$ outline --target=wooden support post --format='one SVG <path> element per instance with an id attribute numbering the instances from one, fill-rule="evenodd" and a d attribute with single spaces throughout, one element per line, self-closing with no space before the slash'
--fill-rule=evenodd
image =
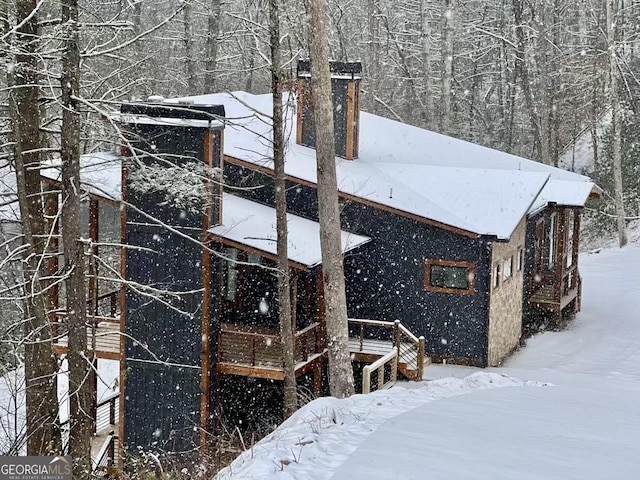
<path id="1" fill-rule="evenodd" d="M 423 377 L 424 369 L 424 362 L 426 346 L 425 337 L 420 335 L 419 339 L 418 354 L 417 363 L 418 361 L 417 370 L 417 377 L 418 375 L 417 381 L 421 381 Z"/>
<path id="2" fill-rule="evenodd" d="M 297 342 L 297 330 L 298 332 L 297 323 L 297 275 L 293 269 L 289 269 L 289 274 L 291 281 L 291 321 L 292 325 L 291 325 L 293 353 L 294 363 L 296 360 L 296 355 L 298 347 Z M 305 353 L 303 350 L 302 360 L 306 360 Z"/>
<path id="3" fill-rule="evenodd" d="M 98 359 L 93 357 L 92 362 L 92 366 L 90 367 L 89 378 L 89 387 L 91 394 L 89 408 L 89 413 L 91 421 L 91 430 L 93 433 L 97 433 L 96 426 L 97 418 L 97 379 Z"/>
<path id="4" fill-rule="evenodd" d="M 212 273 L 212 260 L 209 250 L 208 231 L 210 227 L 213 207 L 209 201 L 202 218 L 202 276 L 203 294 L 202 298 L 201 341 L 201 388 L 200 411 L 200 454 L 202 458 L 207 452 L 207 444 L 210 427 L 210 417 L 211 359 L 211 351 L 210 346 L 212 298 L 211 283 Z M 204 136 L 203 157 L 209 167 L 213 167 L 214 133 L 208 130 Z M 209 180 L 206 186 L 207 197 L 212 199 L 214 187 Z"/>
<path id="5" fill-rule="evenodd" d="M 297 84 L 297 107 L 296 130 L 296 144 L 302 144 L 302 134 L 303 118 L 305 95 L 305 81 L 299 80 Z"/>
<path id="6" fill-rule="evenodd" d="M 555 310 L 554 320 L 557 326 L 561 323 L 562 317 L 560 305 L 564 294 L 564 283 L 565 261 L 564 254 L 566 238 L 566 208 L 562 208 L 557 211 L 557 218 L 555 224 L 556 228 L 556 232 L 551 232 L 551 235 L 556 235 L 555 267 L 554 292 L 555 301 L 557 301 L 558 306 Z"/>
<path id="7" fill-rule="evenodd" d="M 56 275 L 59 265 L 59 242 L 58 238 L 59 228 L 59 222 L 56 221 L 59 206 L 58 199 L 58 193 L 49 191 L 46 196 L 46 213 L 50 223 L 49 226 L 53 234 L 50 239 L 49 244 L 49 253 L 50 257 L 47 260 L 47 275 L 52 278 Z M 48 306 L 50 313 L 49 317 L 52 325 L 52 336 L 57 337 L 59 332 L 58 327 L 58 319 L 54 312 L 59 307 L 59 289 L 57 284 L 49 288 L 48 299 Z"/>
<path id="8" fill-rule="evenodd" d="M 322 394 L 322 363 L 316 361 L 313 368 L 313 391 L 315 396 L 318 397 Z"/>
<path id="9" fill-rule="evenodd" d="M 88 313 L 92 316 L 98 315 L 98 285 L 97 278 L 98 272 L 96 256 L 99 254 L 99 250 L 96 244 L 99 239 L 99 205 L 98 200 L 91 198 L 89 204 L 89 234 L 92 245 L 91 244 L 89 271 L 88 293 L 90 309 Z"/>
<path id="10" fill-rule="evenodd" d="M 400 323 L 399 319 L 394 321 L 393 330 L 393 343 L 394 347 L 398 348 L 398 353 L 400 350 Z"/>
<path id="11" fill-rule="evenodd" d="M 118 460 L 117 471 L 122 474 L 124 466 L 125 449 L 124 451 L 125 439 L 124 417 L 125 413 L 126 363 L 125 353 L 126 343 L 125 333 L 126 331 L 126 287 L 123 283 L 120 287 L 119 297 L 120 309 L 120 358 L 119 387 L 120 391 L 118 399 L 119 403 L 118 436 Z M 127 251 L 125 247 L 127 240 L 126 230 L 127 218 L 127 210 L 124 206 L 120 211 L 120 240 L 121 244 L 120 253 L 120 272 L 121 278 L 126 279 L 127 275 Z M 127 174 L 125 158 L 123 158 L 121 172 L 122 206 L 126 205 L 127 199 Z M 124 146 L 121 149 L 122 158 L 128 155 L 128 148 Z"/>
<path id="12" fill-rule="evenodd" d="M 347 95 L 346 118 L 346 146 L 345 159 L 351 160 L 355 158 L 354 145 L 355 112 L 355 103 L 356 99 L 355 88 L 356 85 L 354 81 L 347 82 Z"/>

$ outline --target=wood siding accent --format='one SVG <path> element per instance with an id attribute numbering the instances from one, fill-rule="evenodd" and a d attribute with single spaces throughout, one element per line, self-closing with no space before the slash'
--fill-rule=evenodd
<path id="1" fill-rule="evenodd" d="M 303 105 L 304 99 L 305 81 L 297 81 L 297 99 L 296 103 L 297 107 L 296 124 L 296 142 L 299 146 L 302 144 L 303 122 Z"/>
<path id="2" fill-rule="evenodd" d="M 126 332 L 126 287 L 124 283 L 120 287 L 119 305 L 120 309 L 120 330 L 119 363 L 120 368 L 119 377 L 119 382 L 120 394 L 118 399 L 119 403 L 118 435 L 120 440 L 118 443 L 118 471 L 122 472 L 124 468 L 125 446 L 125 424 L 124 420 L 125 412 L 126 366 L 125 356 L 126 342 L 125 334 Z M 127 275 L 127 254 L 125 246 L 127 241 L 126 229 L 127 217 L 127 209 L 125 207 L 120 209 L 121 214 L 120 219 L 121 245 L 120 252 L 120 275 L 122 279 L 126 279 Z M 129 150 L 124 146 L 121 149 L 121 154 L 123 158 L 121 169 L 121 193 L 124 206 L 127 200 L 127 175 L 125 158 Z"/>
<path id="3" fill-rule="evenodd" d="M 211 351 L 210 346 L 211 324 L 211 303 L 212 299 L 211 284 L 212 269 L 211 254 L 208 248 L 208 230 L 210 226 L 210 220 L 212 213 L 212 205 L 207 205 L 202 220 L 202 283 L 203 287 L 201 329 L 202 334 L 201 355 L 201 378 L 200 421 L 200 453 L 201 457 L 207 454 L 207 442 L 209 430 L 210 395 L 210 386 L 211 382 L 210 373 Z M 212 131 L 207 131 L 204 136 L 203 157 L 209 167 L 213 166 L 214 135 Z M 208 180 L 205 189 L 209 197 L 214 187 Z"/>
<path id="4" fill-rule="evenodd" d="M 347 160 L 351 160 L 355 158 L 354 143 L 354 133 L 355 111 L 355 87 L 356 85 L 354 81 L 347 82 L 347 100 L 346 123 L 346 153 L 345 157 Z"/>
<path id="5" fill-rule="evenodd" d="M 437 259 L 427 259 L 425 262 L 424 289 L 428 291 L 444 293 L 469 295 L 473 295 L 475 291 L 475 262 L 469 261 L 461 261 Z M 470 276 L 467 289 L 448 288 L 435 286 L 430 284 L 431 268 L 433 265 L 458 267 L 467 268 Z"/>
<path id="6" fill-rule="evenodd" d="M 458 234 L 468 238 L 480 238 L 479 234 L 423 217 L 387 206 L 374 201 L 369 200 L 339 191 L 338 194 L 339 198 L 345 199 L 404 217 L 425 224 Z M 273 170 L 269 168 L 261 166 L 230 156 L 224 157 L 232 164 L 262 173 L 273 177 Z M 285 177 L 289 181 L 310 187 L 317 190 L 317 184 L 312 182 L 288 175 Z"/>

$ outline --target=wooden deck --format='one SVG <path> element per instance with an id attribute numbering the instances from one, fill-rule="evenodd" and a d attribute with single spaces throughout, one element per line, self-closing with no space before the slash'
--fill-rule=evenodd
<path id="1" fill-rule="evenodd" d="M 284 380 L 284 371 L 282 365 L 282 347 L 279 333 L 271 329 L 225 323 L 221 325 L 218 340 L 216 372 L 223 374 L 228 374 L 280 380 Z M 296 376 L 301 376 L 321 364 L 326 356 L 326 350 L 323 346 L 319 323 L 314 323 L 294 334 L 294 355 L 296 362 Z"/>
<path id="2" fill-rule="evenodd" d="M 120 360 L 120 332 L 119 317 L 113 318 L 99 317 L 97 326 L 95 329 L 95 351 L 96 357 L 101 359 L 116 360 Z M 65 354 L 68 349 L 68 335 L 63 335 L 58 338 L 54 344 L 53 349 L 58 354 Z M 94 329 L 87 326 L 87 338 L 88 352 L 93 354 L 93 341 Z"/>

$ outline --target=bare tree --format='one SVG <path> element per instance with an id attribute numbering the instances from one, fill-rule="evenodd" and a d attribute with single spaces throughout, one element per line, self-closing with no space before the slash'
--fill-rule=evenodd
<path id="1" fill-rule="evenodd" d="M 309 37 L 311 64 L 311 86 L 315 120 L 316 140 L 318 213 L 320 226 L 320 238 L 322 258 L 329 367 L 329 382 L 331 395 L 342 399 L 354 394 L 354 381 L 348 341 L 348 327 L 344 273 L 341 245 L 341 230 L 335 159 L 335 145 L 331 85 L 326 27 L 326 0 L 305 0 L 305 5 L 310 18 Z"/>
<path id="2" fill-rule="evenodd" d="M 617 17 L 617 0 L 606 0 L 607 41 L 609 53 L 610 83 L 609 88 L 609 93 L 612 112 L 612 155 L 616 219 L 619 244 L 621 248 L 627 244 L 625 214 L 623 195 L 622 170 L 622 146 L 619 89 L 618 85 L 619 71 L 616 49 Z"/>
<path id="3" fill-rule="evenodd" d="M 442 65 L 443 65 L 441 85 L 440 129 L 441 133 L 447 134 L 451 133 L 453 118 L 452 91 L 454 68 L 454 36 L 455 32 L 454 28 L 457 11 L 457 0 L 447 0 L 443 17 Z"/>
<path id="4" fill-rule="evenodd" d="M 58 405 L 56 391 L 56 379 L 57 365 L 52 350 L 51 328 L 47 314 L 44 287 L 40 274 L 46 251 L 47 228 L 44 217 L 41 193 L 40 164 L 41 149 L 39 91 L 38 82 L 38 27 L 37 2 L 33 0 L 16 0 L 16 22 L 14 45 L 16 52 L 16 62 L 10 99 L 10 107 L 15 145 L 14 150 L 18 199 L 22 221 L 22 231 L 25 244 L 24 254 L 25 338 L 25 365 L 27 424 L 27 455 L 42 455 L 60 452 L 60 439 L 57 424 Z"/>
<path id="5" fill-rule="evenodd" d="M 210 0 L 207 21 L 208 19 L 205 48 L 205 66 L 204 93 L 211 93 L 215 92 L 216 82 L 216 72 L 218 57 L 218 44 L 219 40 L 218 36 L 220 31 L 221 0 Z"/>
<path id="6" fill-rule="evenodd" d="M 275 179 L 275 200 L 277 231 L 278 300 L 284 374 L 284 417 L 288 418 L 297 409 L 297 394 L 293 345 L 293 331 L 295 327 L 292 323 L 291 296 L 288 254 L 286 188 L 284 149 L 282 77 L 280 42 L 279 14 L 280 0 L 269 0 L 270 24 L 270 37 L 273 113 L 272 119 L 273 129 L 273 155 Z"/>
<path id="7" fill-rule="evenodd" d="M 85 275 L 84 266 L 84 249 L 81 241 L 80 220 L 80 198 L 81 194 L 80 177 L 80 114 L 78 101 L 80 93 L 80 59 L 78 13 L 78 0 L 65 0 L 62 4 L 61 18 L 64 41 L 64 48 L 61 77 L 62 107 L 61 157 L 62 161 L 62 235 L 65 265 L 66 302 L 68 329 L 68 350 L 70 417 L 69 451 L 73 461 L 73 474 L 75 478 L 87 478 L 91 473 L 91 461 L 90 440 L 92 432 L 92 422 L 90 404 L 91 395 L 89 377 L 89 361 L 86 356 L 87 346 Z"/>

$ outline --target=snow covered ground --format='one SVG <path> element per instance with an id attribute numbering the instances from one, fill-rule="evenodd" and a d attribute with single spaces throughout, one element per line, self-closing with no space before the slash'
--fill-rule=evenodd
<path id="1" fill-rule="evenodd" d="M 25 418 L 26 410 L 24 386 L 24 368 L 20 368 L 0 377 L 0 455 L 8 451 L 13 445 L 16 440 L 23 437 L 25 428 Z M 97 397 L 98 402 L 107 398 L 115 393 L 118 389 L 119 361 L 98 359 L 98 368 Z M 68 387 L 68 374 L 66 360 L 63 360 L 58 378 L 57 392 L 60 403 L 60 417 L 62 421 L 67 421 L 69 414 Z"/>
<path id="2" fill-rule="evenodd" d="M 389 390 L 342 400 L 323 398 L 310 403 L 217 476 L 218 480 L 257 479 L 353 480 L 362 479 L 564 479 L 640 479 L 640 246 L 623 248 L 582 255 L 580 262 L 583 279 L 583 310 L 565 332 L 546 332 L 529 340 L 526 347 L 513 356 L 504 368 L 482 370 L 451 366 L 433 366 L 426 369 L 425 378 L 437 380 L 416 384 L 401 384 Z"/>

